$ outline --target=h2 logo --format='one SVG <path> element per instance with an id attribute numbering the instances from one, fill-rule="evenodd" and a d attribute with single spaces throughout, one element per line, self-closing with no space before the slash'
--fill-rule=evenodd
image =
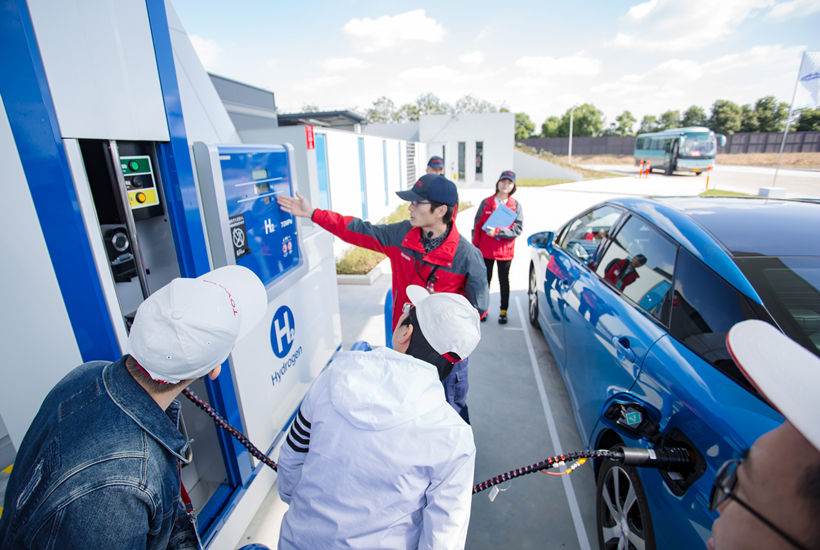
<path id="1" fill-rule="evenodd" d="M 270 336 L 273 351 L 278 358 L 284 358 L 291 350 L 295 337 L 295 324 L 293 314 L 289 307 L 283 305 L 278 309 L 273 317 L 272 322 Z"/>

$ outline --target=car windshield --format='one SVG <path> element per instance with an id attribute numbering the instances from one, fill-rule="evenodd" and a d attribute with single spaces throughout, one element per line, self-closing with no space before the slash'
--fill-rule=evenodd
<path id="1" fill-rule="evenodd" d="M 703 133 L 701 134 L 686 134 L 681 144 L 679 154 L 688 157 L 714 157 L 716 153 L 716 140 L 714 135 Z"/>
<path id="2" fill-rule="evenodd" d="M 764 304 L 787 335 L 820 357 L 820 257 L 748 257 L 739 259 L 737 263 L 745 273 L 763 300 Z"/>

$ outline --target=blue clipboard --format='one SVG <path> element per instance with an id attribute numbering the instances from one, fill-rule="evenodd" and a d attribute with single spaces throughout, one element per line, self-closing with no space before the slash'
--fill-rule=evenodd
<path id="1" fill-rule="evenodd" d="M 506 229 L 512 225 L 517 218 L 517 214 L 503 204 L 500 204 L 486 221 L 482 227 L 482 231 L 486 231 L 490 228 Z"/>

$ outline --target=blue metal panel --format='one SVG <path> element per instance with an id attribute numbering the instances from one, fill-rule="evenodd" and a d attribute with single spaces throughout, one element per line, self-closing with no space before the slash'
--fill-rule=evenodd
<path id="1" fill-rule="evenodd" d="M 169 143 L 159 144 L 157 148 L 158 163 L 166 198 L 168 212 L 178 256 L 181 275 L 191 277 L 210 271 L 202 223 L 199 210 L 200 206 L 194 180 L 187 137 L 185 129 L 164 0 L 146 0 L 147 9 L 170 136 Z M 223 364 L 222 374 L 215 380 L 205 379 L 208 398 L 213 407 L 238 429 L 244 431 L 235 394 L 230 367 L 227 361 Z M 229 484 L 234 491 L 249 480 L 251 473 L 249 452 L 238 442 L 221 429 L 216 431 L 224 461 Z M 225 507 L 228 501 L 223 490 L 218 490 L 204 507 L 210 517 L 209 522 L 219 514 L 226 515 Z M 200 524 L 200 533 L 208 527 Z"/>
<path id="2" fill-rule="evenodd" d="M 364 139 L 360 136 L 358 140 L 359 164 L 360 174 L 361 196 L 362 204 L 362 219 L 366 220 L 368 218 L 367 201 L 367 195 L 366 176 L 364 152 Z"/>
<path id="3" fill-rule="evenodd" d="M 384 180 L 385 202 L 385 206 L 387 206 L 389 202 L 388 176 L 387 163 L 387 151 L 386 140 L 383 140 L 383 164 Z"/>
<path id="4" fill-rule="evenodd" d="M 315 133 L 315 150 L 317 165 L 317 171 L 320 200 L 320 208 L 325 209 L 331 209 L 328 168 L 326 139 L 326 135 L 322 133 Z"/>
<path id="5" fill-rule="evenodd" d="M 4 0 L 0 17 L 0 68 L 0 90 L 48 251 L 83 361 L 116 359 L 121 353 L 109 316 L 75 191 L 43 65 L 25 0 Z"/>

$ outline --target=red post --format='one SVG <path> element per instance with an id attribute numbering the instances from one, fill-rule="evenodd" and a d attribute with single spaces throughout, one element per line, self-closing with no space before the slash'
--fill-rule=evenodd
<path id="1" fill-rule="evenodd" d="M 646 170 L 645 172 L 647 179 L 651 171 L 651 161 L 647 160 L 646 163 Z"/>
<path id="2" fill-rule="evenodd" d="M 644 167 L 644 162 L 645 161 L 641 160 L 639 166 L 639 179 L 643 177 Z"/>

